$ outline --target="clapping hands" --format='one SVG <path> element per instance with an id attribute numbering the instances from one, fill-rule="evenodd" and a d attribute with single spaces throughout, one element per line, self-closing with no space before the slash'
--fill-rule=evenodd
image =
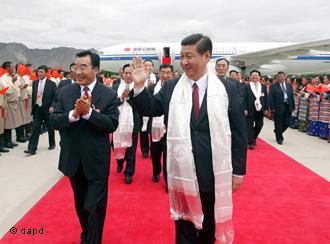
<path id="1" fill-rule="evenodd" d="M 82 97 L 76 100 L 75 107 L 73 114 L 74 117 L 76 118 L 80 116 L 80 115 L 84 115 L 88 114 L 91 107 L 92 96 L 86 97 L 84 94 Z"/>

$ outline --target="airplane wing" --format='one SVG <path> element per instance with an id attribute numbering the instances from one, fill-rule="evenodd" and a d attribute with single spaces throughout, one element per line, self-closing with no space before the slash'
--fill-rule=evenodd
<path id="1" fill-rule="evenodd" d="M 231 56 L 230 61 L 231 64 L 239 67 L 256 66 L 262 65 L 264 64 L 271 63 L 275 60 L 279 60 L 296 58 L 297 56 L 306 55 L 311 56 L 319 54 L 320 51 L 330 51 L 330 38 L 325 40 L 317 41 L 295 44 L 277 48 L 268 49 L 260 51 L 252 52 L 245 54 Z"/>

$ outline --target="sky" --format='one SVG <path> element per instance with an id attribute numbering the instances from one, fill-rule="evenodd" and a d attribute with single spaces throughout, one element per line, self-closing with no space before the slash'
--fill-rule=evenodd
<path id="1" fill-rule="evenodd" d="M 49 1 L 41 0 L 10 0 L 0 6 L 0 42 L 15 42 L 22 43 L 31 48 L 50 48 L 63 46 L 86 49 L 91 48 L 100 49 L 112 45 L 135 42 L 180 42 L 185 36 L 195 33 L 202 33 L 207 35 L 215 42 L 303 42 L 319 40 L 330 38 L 330 5 L 328 0 L 212 0 L 193 1 L 189 0 L 119 0 L 115 1 L 111 0 L 53 0 Z"/>

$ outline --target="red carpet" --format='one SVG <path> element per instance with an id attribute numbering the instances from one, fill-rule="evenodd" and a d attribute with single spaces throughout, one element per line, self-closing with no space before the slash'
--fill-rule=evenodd
<path id="1" fill-rule="evenodd" d="M 242 244 L 288 243 L 297 244 L 325 244 L 330 243 L 330 186 L 328 182 L 285 155 L 259 139 L 257 148 L 253 151 L 249 151 L 248 160 L 248 174 L 245 178 L 244 184 L 238 192 L 234 194 L 234 209 L 235 243 Z M 131 185 L 125 185 L 123 175 L 116 173 L 116 163 L 112 160 L 109 190 L 108 208 L 103 238 L 103 243 L 125 244 L 134 243 L 147 244 L 151 243 L 164 244 L 174 243 L 174 224 L 169 218 L 169 209 L 168 198 L 165 193 L 163 180 L 157 184 L 153 183 L 151 179 L 151 160 L 142 160 L 139 152 L 137 158 L 136 172 Z M 43 234 L 29 235 L 7 233 L 0 243 L 79 243 L 80 228 L 74 209 L 72 192 L 67 177 L 58 183 L 15 225 L 20 230 L 24 228 L 43 228 Z"/>

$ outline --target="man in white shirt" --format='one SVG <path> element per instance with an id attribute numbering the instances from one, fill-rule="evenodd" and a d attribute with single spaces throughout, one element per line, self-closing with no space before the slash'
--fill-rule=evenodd
<path id="1" fill-rule="evenodd" d="M 33 127 L 27 150 L 23 151 L 27 154 L 31 155 L 35 155 L 37 150 L 40 133 L 42 123 L 44 122 L 48 130 L 49 150 L 53 150 L 55 147 L 55 135 L 53 126 L 49 119 L 50 115 L 54 111 L 53 102 L 55 100 L 56 92 L 57 88 L 55 82 L 47 79 L 46 75 L 48 67 L 44 65 L 40 65 L 37 70 L 38 80 L 33 83 L 32 102 Z"/>

